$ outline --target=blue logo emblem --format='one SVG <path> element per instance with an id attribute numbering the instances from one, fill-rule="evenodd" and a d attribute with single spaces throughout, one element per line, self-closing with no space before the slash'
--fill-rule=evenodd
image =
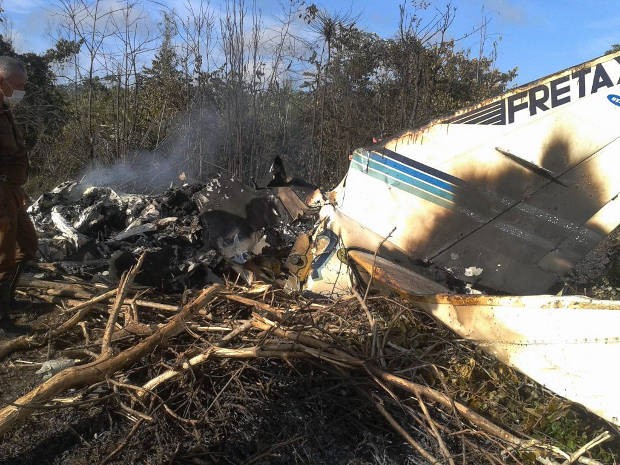
<path id="1" fill-rule="evenodd" d="M 608 100 L 612 103 L 618 106 L 620 106 L 620 97 L 619 95 L 609 94 L 608 96 Z"/>

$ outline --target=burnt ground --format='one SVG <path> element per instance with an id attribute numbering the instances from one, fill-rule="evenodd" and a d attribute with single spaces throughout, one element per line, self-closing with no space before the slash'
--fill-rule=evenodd
<path id="1" fill-rule="evenodd" d="M 407 463 L 414 459 L 409 448 L 357 390 L 356 386 L 368 383 L 362 377 L 344 377 L 325 366 L 311 362 L 287 362 L 269 360 L 225 361 L 209 367 L 208 371 L 197 370 L 174 386 L 159 393 L 177 413 L 198 422 L 191 425 L 176 421 L 160 409 L 153 409 L 154 422 L 146 422 L 135 432 L 121 455 L 107 463 L 198 464 L 271 464 L 308 463 L 324 464 Z M 16 430 L 6 435 L 0 445 L 0 465 L 52 464 L 80 465 L 100 463 L 120 444 L 126 440 L 134 425 L 123 413 L 116 398 L 74 408 L 41 409 Z M 11 355 L 0 366 L 1 393 L 0 402 L 5 405 L 39 384 L 42 378 L 35 373 L 37 367 L 25 365 L 21 361 L 44 361 L 50 357 L 50 348 Z M 134 384 L 148 378 L 142 366 L 124 376 Z M 56 356 L 72 344 L 61 344 L 51 352 Z M 145 365 L 162 363 L 157 353 Z M 52 322 L 49 315 L 30 323 Z"/>
<path id="2" fill-rule="evenodd" d="M 181 392 L 174 401 L 179 403 L 202 402 L 206 417 L 200 427 L 189 427 L 175 423 L 165 414 L 157 415 L 154 423 L 144 427 L 135 434 L 122 457 L 108 463 L 224 463 L 282 463 L 401 463 L 411 452 L 381 418 L 377 418 L 362 399 L 356 399 L 354 387 L 314 366 L 288 366 L 266 362 L 256 364 L 236 363 L 223 363 L 218 372 L 193 380 L 191 393 Z M 118 405 L 112 401 L 75 409 L 64 409 L 35 416 L 19 429 L 6 437 L 1 448 L 3 458 L 0 463 L 9 465 L 44 464 L 100 464 L 129 434 L 133 425 L 118 412 Z M 215 387 L 222 388 L 232 373 L 236 373 L 235 385 L 230 387 L 221 405 L 209 409 L 204 403 L 213 399 L 205 394 Z M 37 384 L 31 369 L 6 369 L 7 377 L 15 376 L 11 383 L 21 385 L 23 391 Z"/>
<path id="3" fill-rule="evenodd" d="M 180 464 L 427 464 L 378 413 L 368 396 L 377 396 L 380 390 L 361 372 L 341 372 L 316 360 L 249 359 L 245 360 L 218 359 L 196 368 L 158 390 L 158 397 L 142 404 L 132 402 L 132 397 L 106 383 L 80 391 L 82 398 L 70 407 L 56 403 L 40 406 L 26 422 L 3 437 L 0 446 L 0 465 Z M 379 321 L 403 321 L 384 326 L 384 336 L 394 347 L 407 349 L 406 354 L 396 349 L 387 361 L 388 368 L 454 396 L 509 431 L 542 440 L 572 452 L 605 430 L 611 430 L 615 438 L 587 454 L 604 464 L 620 463 L 620 442 L 617 431 L 594 416 L 556 396 L 485 355 L 473 345 L 458 340 L 426 316 L 395 300 L 375 297 L 367 302 Z M 79 329 L 41 348 L 13 353 L 0 362 L 0 407 L 4 407 L 42 382 L 37 363 L 60 357 L 85 357 L 71 350 L 82 343 Z M 609 240 L 585 259 L 568 284 L 565 291 L 612 299 L 620 296 L 618 234 L 617 230 Z M 448 412 L 435 405 L 429 405 L 433 417 L 444 431 L 448 448 L 459 463 L 537 463 L 533 455 L 501 455 L 502 445 L 480 434 L 463 448 L 457 432 L 468 425 L 455 425 Z M 185 333 L 169 348 L 160 348 L 144 360 L 115 377 L 116 382 L 138 385 L 185 359 L 194 347 L 208 342 Z M 364 355 L 368 349 L 368 330 L 366 318 L 359 306 L 344 302 L 327 309 L 331 331 L 335 324 L 343 349 Z M 415 439 L 430 450 L 437 448 L 433 440 L 409 415 L 416 404 L 404 396 L 398 403 L 384 396 L 382 402 Z M 18 316 L 18 322 L 38 328 L 52 327 L 67 318 L 48 304 L 36 304 L 37 313 Z M 284 298 L 283 306 L 301 298 L 272 295 L 269 301 L 276 304 Z M 89 327 L 105 324 L 104 311 L 90 318 Z M 265 334 L 255 333 L 243 339 L 243 343 L 264 340 Z M 221 314 L 237 315 L 241 310 L 224 306 Z"/>

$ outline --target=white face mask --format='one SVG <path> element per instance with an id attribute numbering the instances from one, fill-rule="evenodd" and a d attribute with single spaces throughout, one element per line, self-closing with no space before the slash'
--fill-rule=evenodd
<path id="1" fill-rule="evenodd" d="M 4 96 L 4 100 L 8 103 L 12 105 L 16 105 L 17 104 L 22 100 L 25 95 L 25 91 L 23 90 L 15 90 L 14 88 L 12 95 L 10 96 Z"/>

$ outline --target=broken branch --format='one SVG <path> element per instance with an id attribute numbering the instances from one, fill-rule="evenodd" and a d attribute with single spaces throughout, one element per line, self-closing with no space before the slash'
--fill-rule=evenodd
<path id="1" fill-rule="evenodd" d="M 32 410 L 27 407 L 43 403 L 67 389 L 74 388 L 100 381 L 114 373 L 132 364 L 149 353 L 157 346 L 165 345 L 169 339 L 177 335 L 183 331 L 186 319 L 197 309 L 205 305 L 213 299 L 220 290 L 220 286 L 213 285 L 202 292 L 195 300 L 188 304 L 164 326 L 155 333 L 134 346 L 112 357 L 109 352 L 103 352 L 101 356 L 93 362 L 83 365 L 66 369 L 58 373 L 48 380 L 18 399 L 11 405 L 0 410 L 0 437 L 31 414 Z"/>

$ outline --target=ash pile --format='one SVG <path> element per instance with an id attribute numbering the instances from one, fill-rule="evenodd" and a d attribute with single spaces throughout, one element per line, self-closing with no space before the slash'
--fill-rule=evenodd
<path id="1" fill-rule="evenodd" d="M 62 273 L 76 276 L 82 279 L 110 284 L 118 281 L 122 273 L 134 265 L 140 255 L 145 254 L 145 261 L 136 283 L 166 292 L 179 292 L 189 288 L 203 287 L 206 283 L 220 283 L 223 278 L 242 279 L 247 285 L 256 279 L 285 284 L 286 258 L 297 236 L 314 228 L 319 208 L 309 207 L 313 200 L 321 197 L 320 191 L 307 187 L 276 186 L 252 189 L 232 179 L 219 175 L 202 184 L 187 184 L 180 187 L 171 187 L 159 195 L 122 193 L 109 187 L 87 185 L 77 181 L 67 181 L 39 197 L 28 210 L 39 233 L 39 252 L 43 261 L 54 264 Z M 48 271 L 44 278 L 54 278 Z"/>

